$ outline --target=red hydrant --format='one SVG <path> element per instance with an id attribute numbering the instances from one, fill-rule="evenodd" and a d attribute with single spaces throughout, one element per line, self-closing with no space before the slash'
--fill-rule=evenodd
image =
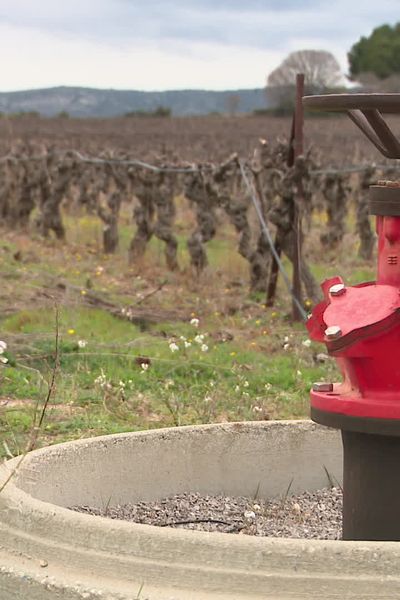
<path id="1" fill-rule="evenodd" d="M 329 354 L 335 357 L 343 377 L 342 383 L 315 383 L 311 392 L 311 418 L 318 423 L 340 429 L 342 433 L 344 454 L 343 503 L 343 538 L 354 540 L 400 540 L 400 182 L 382 182 L 370 187 L 370 213 L 376 215 L 376 229 L 378 237 L 378 272 L 376 281 L 348 287 L 339 276 L 326 280 L 322 285 L 324 300 L 316 306 L 307 324 L 311 339 L 325 343 Z M 383 119 L 381 112 L 400 112 L 400 94 L 344 94 L 308 97 L 303 99 L 305 107 L 326 110 L 344 110 L 369 139 L 387 158 L 400 158 L 400 144 Z"/>

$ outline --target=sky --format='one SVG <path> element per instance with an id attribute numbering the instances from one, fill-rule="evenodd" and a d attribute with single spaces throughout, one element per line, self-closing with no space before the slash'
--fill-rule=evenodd
<path id="1" fill-rule="evenodd" d="M 151 90 L 182 89 L 231 89 L 264 87 L 267 75 L 292 51 L 303 49 L 322 49 L 332 52 L 346 73 L 348 49 L 363 35 L 369 35 L 373 28 L 384 23 L 394 24 L 398 19 L 400 0 L 259 0 L 0 0 L 0 53 L 2 60 L 0 91 L 8 91 L 68 85 L 102 88 Z"/>

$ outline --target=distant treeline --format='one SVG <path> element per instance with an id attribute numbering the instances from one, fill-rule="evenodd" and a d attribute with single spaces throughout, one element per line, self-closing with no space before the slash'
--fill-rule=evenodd
<path id="1" fill-rule="evenodd" d="M 46 117 L 37 111 L 19 111 L 10 113 L 0 112 L 0 118 L 48 118 L 50 117 Z M 65 111 L 62 111 L 53 116 L 49 118 L 64 118 L 65 119 L 70 117 L 69 113 Z"/>
<path id="2" fill-rule="evenodd" d="M 155 110 L 151 111 L 147 111 L 141 110 L 130 111 L 124 114 L 125 117 L 171 117 L 171 109 L 163 106 L 158 106 Z"/>
<path id="3" fill-rule="evenodd" d="M 139 110 L 130 111 L 119 116 L 106 118 L 119 118 L 123 117 L 128 118 L 168 118 L 172 116 L 172 110 L 166 107 L 160 106 L 151 111 Z M 66 111 L 61 111 L 51 117 L 43 115 L 37 111 L 20 111 L 11 113 L 0 112 L 0 119 L 5 118 L 18 119 L 22 118 L 53 119 L 68 119 L 72 116 Z M 293 113 L 293 108 L 288 106 L 279 106 L 271 108 L 256 109 L 250 112 L 240 114 L 241 117 L 261 116 L 270 117 L 290 117 Z M 202 116 L 218 117 L 221 116 L 239 116 L 226 112 L 222 112 L 212 111 Z M 326 117 L 337 116 L 330 113 L 316 113 L 312 111 L 306 114 L 311 117 L 320 116 Z M 86 119 L 91 117 L 72 117 L 77 119 L 82 118 Z M 199 115 L 187 115 L 189 117 L 201 116 Z"/>
<path id="4" fill-rule="evenodd" d="M 0 118 L 56 118 L 54 119 L 61 118 L 66 119 L 70 118 L 70 114 L 66 111 L 62 111 L 58 113 L 52 117 L 46 117 L 42 115 L 37 111 L 17 111 L 19 112 L 8 113 L 0 112 Z M 171 109 L 166 107 L 160 106 L 152 111 L 148 111 L 140 110 L 130 111 L 120 116 L 127 117 L 148 117 L 163 118 L 171 116 Z"/>

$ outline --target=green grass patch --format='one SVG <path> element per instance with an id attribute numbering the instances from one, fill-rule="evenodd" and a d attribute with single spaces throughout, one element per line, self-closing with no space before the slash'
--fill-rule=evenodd
<path id="1" fill-rule="evenodd" d="M 313 381 L 324 377 L 332 364 L 316 365 L 313 359 L 313 350 L 302 345 L 307 336 L 301 327 L 292 329 L 289 338 L 284 318 L 272 317 L 274 333 L 267 333 L 261 320 L 253 320 L 250 325 L 256 329 L 253 341 L 240 339 L 225 342 L 215 341 L 214 332 L 224 324 L 220 317 L 203 322 L 198 329 L 189 323 L 166 323 L 154 326 L 144 333 L 132 324 L 123 321 L 102 310 L 78 307 L 61 309 L 59 323 L 59 362 L 55 390 L 46 416 L 43 443 L 50 443 L 78 437 L 154 427 L 225 421 L 299 417 L 307 415 L 308 391 Z M 33 403 L 28 402 L 15 408 L 13 401 L 27 399 L 38 403 L 38 411 L 46 395 L 54 364 L 55 342 L 55 313 L 47 310 L 24 310 L 3 321 L 3 337 L 7 338 L 14 362 L 1 368 L 0 376 L 3 394 L 10 400 L 0 411 L 0 425 L 6 448 L 13 453 L 19 452 L 28 437 L 33 420 Z"/>
<path id="2" fill-rule="evenodd" d="M 308 393 L 313 381 L 338 378 L 333 361 L 317 362 L 315 356 L 323 347 L 302 345 L 308 336 L 303 325 L 290 322 L 290 301 L 280 276 L 276 304 L 271 310 L 264 307 L 265 294 L 248 292 L 248 265 L 237 253 L 237 236 L 229 224 L 206 247 L 210 266 L 197 278 L 190 268 L 186 240 L 196 225 L 183 219 L 177 224 L 178 256 L 182 271 L 170 274 L 165 271 L 164 243 L 153 236 L 143 260 L 134 265 L 127 266 L 126 254 L 134 229 L 130 223 L 130 215 L 121 215 L 120 246 L 115 256 L 102 256 L 102 225 L 96 216 L 73 217 L 65 215 L 68 242 L 64 245 L 55 240 L 40 241 L 24 238 L 20 241 L 5 242 L 0 255 L 0 265 L 3 282 L 3 318 L 0 338 L 7 342 L 7 365 L 0 365 L 0 453 L 6 456 L 20 452 L 26 445 L 31 429 L 47 395 L 53 369 L 57 366 L 56 380 L 39 443 L 46 444 L 88 436 L 166 426 L 228 421 L 305 417 L 308 413 Z M 102 309 L 87 307 L 84 294 L 90 290 L 119 306 L 132 306 L 144 296 L 140 309 L 161 314 L 159 322 L 146 321 L 146 327 L 139 327 Z M 343 257 L 319 258 L 312 268 L 318 280 L 341 273 L 350 284 L 371 278 L 372 270 L 361 261 L 344 259 L 344 268 L 336 266 Z M 54 301 L 59 303 L 59 353 L 57 365 L 55 359 L 56 319 Z M 199 329 L 188 323 L 192 311 L 200 318 Z M 150 295 L 165 278 L 169 280 L 161 292 Z M 290 275 L 291 266 L 285 257 L 284 262 Z M 19 259 L 12 257 L 20 249 Z M 186 321 L 179 321 L 182 312 Z"/>

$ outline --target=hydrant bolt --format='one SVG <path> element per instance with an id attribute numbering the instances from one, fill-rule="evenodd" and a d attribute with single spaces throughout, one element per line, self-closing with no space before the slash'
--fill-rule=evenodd
<path id="1" fill-rule="evenodd" d="M 342 283 L 337 283 L 339 284 L 332 285 L 329 290 L 329 292 L 331 295 L 332 296 L 339 296 L 343 295 L 346 291 L 346 288 L 344 284 Z"/>
<path id="2" fill-rule="evenodd" d="M 333 390 L 333 383 L 329 382 L 315 382 L 312 387 L 312 390 L 316 392 L 332 392 Z"/>
<path id="3" fill-rule="evenodd" d="M 325 335 L 328 340 L 335 340 L 341 337 L 342 333 L 341 327 L 334 325 L 328 327 L 325 331 Z"/>

